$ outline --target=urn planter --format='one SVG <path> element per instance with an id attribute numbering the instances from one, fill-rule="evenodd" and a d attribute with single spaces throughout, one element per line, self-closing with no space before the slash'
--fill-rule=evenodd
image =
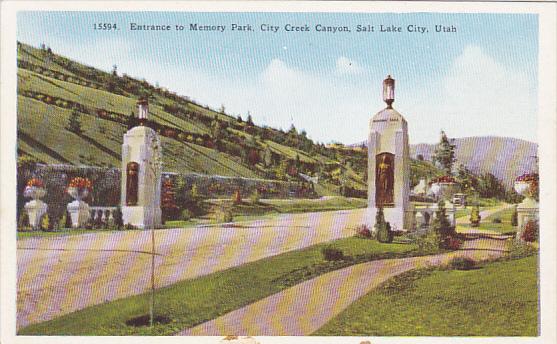
<path id="1" fill-rule="evenodd" d="M 89 193 L 89 189 L 85 188 L 69 187 L 67 190 L 68 194 L 74 198 L 74 201 L 68 204 L 67 207 L 68 212 L 70 215 L 72 224 L 72 228 L 78 228 L 83 227 L 89 220 L 90 216 L 90 212 L 89 205 L 82 200 L 87 197 Z"/>
<path id="2" fill-rule="evenodd" d="M 47 213 L 48 208 L 47 204 L 39 199 L 46 195 L 46 191 L 44 188 L 35 186 L 27 186 L 24 190 L 24 197 L 33 199 L 24 205 L 24 208 L 28 215 L 30 225 L 32 229 L 40 229 L 41 220 L 43 216 Z"/>

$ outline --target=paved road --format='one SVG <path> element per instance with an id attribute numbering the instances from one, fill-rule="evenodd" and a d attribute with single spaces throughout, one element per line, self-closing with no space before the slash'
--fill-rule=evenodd
<path id="1" fill-rule="evenodd" d="M 468 257 L 478 261 L 492 259 L 500 256 L 507 251 L 509 242 L 506 237 L 488 230 L 490 236 L 465 242 L 459 251 L 429 256 L 380 260 L 356 265 L 322 275 L 297 285 L 217 318 L 176 334 L 187 336 L 243 335 L 278 336 L 293 336 L 310 335 L 357 300 L 390 278 L 410 270 L 427 266 L 438 266 L 446 264 L 455 257 Z M 482 219 L 509 206 L 502 206 L 481 212 Z M 468 217 L 459 218 L 458 224 L 467 224 Z"/>
<path id="2" fill-rule="evenodd" d="M 50 319 L 89 306 L 144 292 L 150 287 L 150 255 L 145 253 L 151 250 L 151 235 L 149 231 L 124 231 L 120 232 L 97 233 L 59 237 L 41 237 L 18 240 L 17 263 L 17 327 Z M 181 280 L 197 277 L 281 253 L 336 239 L 353 235 L 353 228 L 366 221 L 366 209 L 297 214 L 286 214 L 270 219 L 207 227 L 201 226 L 195 228 L 160 230 L 156 231 L 156 268 L 157 274 L 156 285 L 160 287 L 169 285 Z"/>

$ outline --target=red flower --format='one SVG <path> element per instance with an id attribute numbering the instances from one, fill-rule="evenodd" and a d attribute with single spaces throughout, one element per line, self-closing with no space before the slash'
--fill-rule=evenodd
<path id="1" fill-rule="evenodd" d="M 80 189 L 87 189 L 91 190 L 92 189 L 92 185 L 91 181 L 87 178 L 80 177 L 76 177 L 72 179 L 69 184 L 69 187 L 72 187 Z"/>
<path id="2" fill-rule="evenodd" d="M 32 178 L 27 182 L 27 186 L 32 187 L 37 187 L 42 188 L 44 185 L 42 181 L 36 178 Z"/>

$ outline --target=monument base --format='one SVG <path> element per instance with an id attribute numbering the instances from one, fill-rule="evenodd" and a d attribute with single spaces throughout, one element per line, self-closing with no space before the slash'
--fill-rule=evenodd
<path id="1" fill-rule="evenodd" d="M 383 212 L 385 221 L 390 223 L 391 230 L 396 231 L 409 231 L 414 229 L 413 212 L 412 210 L 405 210 L 401 207 L 392 207 L 390 208 L 383 208 Z M 377 212 L 377 208 L 370 207 L 368 216 L 371 220 L 371 230 L 375 232 L 375 220 Z"/>
<path id="2" fill-rule="evenodd" d="M 153 207 L 135 206 L 123 206 L 122 209 L 122 213 L 123 221 L 124 225 L 130 224 L 138 228 L 143 229 L 156 228 L 161 226 L 161 214 L 162 212 L 160 208 Z"/>

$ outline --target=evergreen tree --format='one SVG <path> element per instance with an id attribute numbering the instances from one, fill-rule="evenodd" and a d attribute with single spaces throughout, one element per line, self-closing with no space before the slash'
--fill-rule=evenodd
<path id="1" fill-rule="evenodd" d="M 438 204 L 438 208 L 436 212 L 436 216 L 431 225 L 433 230 L 438 234 L 442 244 L 449 237 L 453 235 L 455 228 L 451 224 L 446 215 L 445 203 L 442 199 Z"/>
<path id="2" fill-rule="evenodd" d="M 272 154 L 271 150 L 268 145 L 265 149 L 264 154 L 264 161 L 265 167 L 269 167 L 271 166 L 273 161 L 272 160 Z"/>
<path id="3" fill-rule="evenodd" d="M 81 127 L 80 114 L 75 108 L 70 115 L 68 123 L 67 129 L 73 132 L 78 134 L 82 132 Z"/>
<path id="4" fill-rule="evenodd" d="M 254 125 L 251 114 L 250 114 L 248 110 L 247 122 L 246 120 L 246 122 L 248 126 L 252 126 Z"/>
<path id="5" fill-rule="evenodd" d="M 456 160 L 455 153 L 455 145 L 450 142 L 447 136 L 444 131 L 441 131 L 441 137 L 440 142 L 437 147 L 434 154 L 433 158 L 433 162 L 437 164 L 444 170 L 446 174 L 451 174 L 453 165 Z"/>

